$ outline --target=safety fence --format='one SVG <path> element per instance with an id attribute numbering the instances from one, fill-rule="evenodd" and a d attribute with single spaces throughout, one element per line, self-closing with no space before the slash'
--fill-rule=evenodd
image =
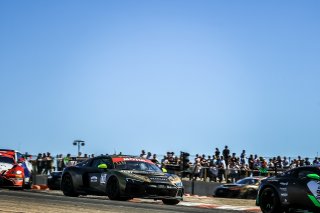
<path id="1" fill-rule="evenodd" d="M 168 173 L 175 174 L 183 178 L 186 178 L 190 180 L 210 181 L 219 182 L 234 182 L 238 180 L 246 177 L 255 176 L 263 176 L 267 177 L 276 175 L 284 172 L 290 168 L 284 168 L 252 169 L 254 170 L 246 169 L 221 169 L 210 167 L 201 167 L 200 172 L 195 172 L 194 165 L 185 170 L 181 170 L 180 165 L 171 165 L 169 164 L 164 167 L 166 167 Z"/>

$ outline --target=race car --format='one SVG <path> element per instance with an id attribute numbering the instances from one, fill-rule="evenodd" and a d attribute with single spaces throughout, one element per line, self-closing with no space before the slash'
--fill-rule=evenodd
<path id="1" fill-rule="evenodd" d="M 32 166 L 30 162 L 19 152 L 14 150 L 2 149 L 0 149 L 0 186 L 3 187 L 7 187 L 22 188 L 20 189 L 27 188 L 31 188 L 32 180 Z"/>
<path id="2" fill-rule="evenodd" d="M 295 211 L 305 211 L 320 212 L 320 168 L 315 166 L 307 166 L 303 167 L 298 167 L 287 171 L 279 175 L 268 178 L 262 181 L 260 185 L 256 201 L 256 203 L 261 209 L 263 213 L 279 213 L 292 210 Z"/>
<path id="3" fill-rule="evenodd" d="M 47 182 L 47 186 L 52 190 L 60 190 L 61 185 L 62 173 L 63 170 L 59 171 L 55 171 L 51 172 L 48 176 Z M 66 165 L 66 167 L 73 166 L 79 163 L 88 159 L 89 158 L 79 157 L 69 157 L 68 161 Z"/>
<path id="4" fill-rule="evenodd" d="M 147 198 L 157 200 L 162 200 L 163 204 L 173 205 L 178 204 L 183 198 L 184 190 L 182 182 L 178 176 L 171 174 L 163 173 L 159 167 L 149 160 L 139 157 L 123 155 L 105 155 L 92 158 L 80 163 L 75 166 L 71 166 L 64 169 L 61 182 L 61 189 L 66 196 L 93 195 L 106 195 L 112 200 L 127 200 L 138 197 L 143 198 Z"/>
<path id="5" fill-rule="evenodd" d="M 264 177 L 259 176 L 256 176 L 252 177 L 248 177 L 241 179 L 234 183 L 230 183 L 221 185 L 215 188 L 214 195 L 216 197 L 240 198 L 250 199 L 254 199 L 256 198 L 259 185 L 262 179 L 266 178 Z"/>

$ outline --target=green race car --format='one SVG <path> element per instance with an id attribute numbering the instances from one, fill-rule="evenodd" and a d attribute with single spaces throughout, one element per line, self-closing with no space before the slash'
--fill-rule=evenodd
<path id="1" fill-rule="evenodd" d="M 158 200 L 162 200 L 164 204 L 174 205 L 179 203 L 183 198 L 184 190 L 182 182 L 178 176 L 171 174 L 163 173 L 159 167 L 149 160 L 139 157 L 119 155 L 105 155 L 91 158 L 78 164 L 77 165 L 65 168 L 62 174 L 61 189 L 66 196 L 91 195 L 106 195 L 112 200 L 128 200 L 134 198 L 145 198 Z"/>
<path id="2" fill-rule="evenodd" d="M 260 207 L 263 213 L 278 213 L 290 211 L 301 210 L 306 210 L 314 212 L 320 212 L 320 168 L 316 166 L 303 166 L 305 167 L 300 167 L 289 170 L 279 175 L 262 180 L 259 188 L 258 195 L 256 200 L 256 204 Z"/>

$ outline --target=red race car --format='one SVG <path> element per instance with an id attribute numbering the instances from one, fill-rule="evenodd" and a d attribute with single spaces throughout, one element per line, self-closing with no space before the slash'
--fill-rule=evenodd
<path id="1" fill-rule="evenodd" d="M 25 188 L 29 188 L 31 184 L 30 177 L 28 177 L 28 172 L 26 172 L 26 169 L 25 162 L 24 158 L 20 158 L 16 160 L 16 154 L 13 150 L 13 152 L 5 152 L 0 150 L 0 186 L 3 187 L 8 187 L 21 188 L 21 189 Z"/>

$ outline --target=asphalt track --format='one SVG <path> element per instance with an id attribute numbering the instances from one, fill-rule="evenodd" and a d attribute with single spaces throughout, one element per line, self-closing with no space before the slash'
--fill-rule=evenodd
<path id="1" fill-rule="evenodd" d="M 239 210 L 241 209 L 233 210 L 219 209 L 204 205 L 193 206 L 188 204 L 188 202 L 182 202 L 181 205 L 172 206 L 168 205 L 164 205 L 159 201 L 135 199 L 129 202 L 127 201 L 112 201 L 107 199 L 107 197 L 88 196 L 72 197 L 68 197 L 61 195 L 61 192 L 47 191 L 43 192 L 43 191 L 28 190 L 22 191 L 14 190 L 0 189 L 0 212 L 21 213 L 38 213 L 42 212 L 51 213 L 71 213 L 75 212 L 79 213 L 98 212 L 129 213 L 153 212 L 154 213 L 180 213 L 184 212 L 189 213 L 202 213 L 206 212 L 223 213 L 252 212 L 260 212 L 258 211 Z"/>

